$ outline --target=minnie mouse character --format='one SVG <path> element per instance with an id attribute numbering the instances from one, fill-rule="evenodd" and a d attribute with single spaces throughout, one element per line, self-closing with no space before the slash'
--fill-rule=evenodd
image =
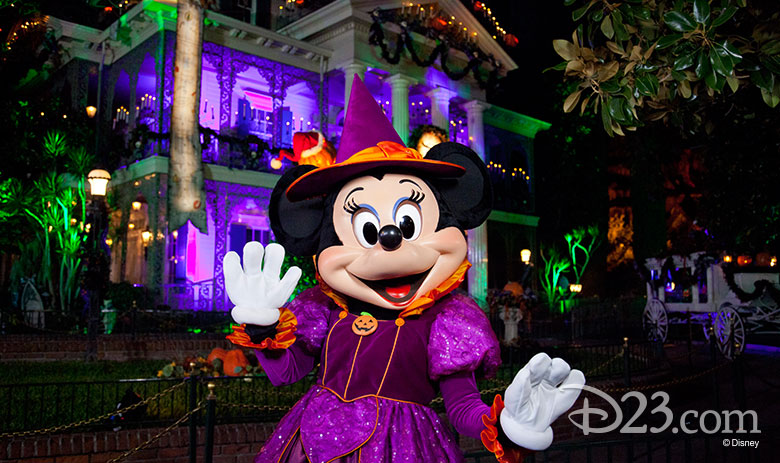
<path id="1" fill-rule="evenodd" d="M 575 402 L 585 377 L 562 361 L 539 353 L 518 373 L 502 399 L 497 395 L 491 407 L 482 402 L 475 378 L 494 374 L 500 363 L 498 342 L 483 311 L 467 296 L 454 293 L 468 268 L 465 231 L 483 224 L 491 210 L 492 194 L 487 170 L 478 156 L 465 146 L 448 142 L 434 146 L 425 157 L 404 145 L 363 84 L 357 77 L 353 84 L 344 131 L 335 164 L 323 167 L 299 166 L 285 172 L 272 193 L 269 214 L 278 244 L 249 243 L 244 249 L 244 268 L 235 252 L 228 253 L 224 260 L 226 290 L 235 307 L 231 314 L 238 324 L 229 338 L 238 345 L 255 348 L 259 362 L 274 386 L 297 382 L 319 364 L 316 384 L 292 408 L 256 457 L 255 462 L 458 462 L 464 460 L 454 436 L 427 404 L 441 391 L 449 420 L 459 433 L 481 439 L 500 461 L 520 461 L 525 451 L 546 449 L 552 441 L 551 423 Z M 285 306 L 302 272 L 295 267 L 279 278 L 285 251 L 301 256 L 314 255 L 320 285 L 305 291 Z"/>

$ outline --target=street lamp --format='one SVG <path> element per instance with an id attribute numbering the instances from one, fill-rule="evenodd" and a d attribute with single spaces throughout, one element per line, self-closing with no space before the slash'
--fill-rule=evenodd
<path id="1" fill-rule="evenodd" d="M 582 284 L 575 284 L 573 283 L 569 285 L 569 288 L 570 292 L 575 293 L 580 293 L 582 290 Z"/>
<path id="2" fill-rule="evenodd" d="M 531 250 L 529 249 L 524 249 L 520 251 L 521 260 L 522 262 L 527 265 L 530 261 L 531 255 Z"/>
<path id="3" fill-rule="evenodd" d="M 87 116 L 91 119 L 92 117 L 93 119 L 97 112 L 97 108 L 94 106 L 90 105 L 85 108 Z"/>
<path id="4" fill-rule="evenodd" d="M 108 182 L 112 178 L 108 171 L 101 169 L 95 169 L 90 171 L 87 177 L 90 187 L 91 194 L 97 197 L 101 197 L 105 196 Z"/>
<path id="5" fill-rule="evenodd" d="M 91 199 L 89 206 L 89 210 L 91 217 L 91 227 L 87 223 L 87 229 L 90 235 L 89 257 L 87 261 L 87 276 L 85 286 L 89 295 L 89 306 L 87 332 L 88 332 L 87 360 L 97 360 L 97 341 L 98 323 L 102 302 L 107 267 L 104 263 L 105 259 L 103 248 L 103 225 L 104 215 L 103 210 L 104 206 L 103 201 L 106 194 L 106 188 L 111 176 L 109 172 L 103 169 L 94 169 L 88 173 L 87 178 L 90 185 Z"/>

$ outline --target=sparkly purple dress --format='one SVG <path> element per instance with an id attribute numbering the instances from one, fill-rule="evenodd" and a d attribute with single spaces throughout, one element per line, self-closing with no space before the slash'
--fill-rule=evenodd
<path id="1" fill-rule="evenodd" d="M 357 316 L 343 311 L 316 287 L 299 295 L 288 307 L 295 314 L 297 321 L 296 342 L 285 351 L 257 351 L 257 357 L 274 385 L 290 384 L 301 379 L 319 362 L 320 366 L 316 383 L 282 419 L 255 459 L 256 463 L 275 462 L 297 463 L 356 462 L 461 462 L 464 458 L 452 434 L 428 405 L 440 389 L 450 421 L 460 433 L 478 438 L 483 425 L 480 418 L 490 408 L 481 401 L 474 375 L 493 375 L 500 363 L 498 343 L 485 315 L 469 297 L 453 294 L 445 296 L 419 316 L 409 317 L 400 322 L 379 320 L 377 329 L 371 335 L 359 336 L 352 332 L 352 324 Z"/>

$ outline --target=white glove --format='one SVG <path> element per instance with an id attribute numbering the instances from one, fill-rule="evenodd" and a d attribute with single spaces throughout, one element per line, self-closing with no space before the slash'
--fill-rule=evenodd
<path id="1" fill-rule="evenodd" d="M 263 246 L 257 242 L 253 241 L 246 244 L 243 251 L 244 265 L 243 270 L 238 253 L 228 252 L 223 259 L 223 268 L 225 279 L 225 286 L 229 297 L 235 306 L 230 313 L 236 323 L 268 326 L 278 321 L 280 313 L 279 309 L 285 304 L 294 290 L 302 273 L 300 268 L 292 266 L 280 281 L 279 277 L 285 254 L 284 247 L 275 243 L 269 244 L 265 250 L 265 260 L 261 270 L 264 252 Z"/>
<path id="2" fill-rule="evenodd" d="M 581 386 L 585 384 L 585 377 L 580 370 L 572 370 L 566 362 L 559 358 L 551 359 L 547 354 L 539 353 L 534 356 L 517 374 L 505 393 L 504 399 L 505 407 L 500 416 L 500 420 L 503 431 L 512 442 L 526 449 L 537 451 L 545 450 L 552 444 L 553 432 L 550 426 L 558 417 L 572 406 L 581 392 Z"/>

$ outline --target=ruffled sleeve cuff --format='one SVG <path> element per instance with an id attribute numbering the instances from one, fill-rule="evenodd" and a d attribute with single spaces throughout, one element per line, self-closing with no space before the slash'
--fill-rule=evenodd
<path id="1" fill-rule="evenodd" d="M 533 452 L 515 445 L 504 436 L 499 423 L 498 423 L 501 412 L 504 408 L 504 404 L 501 395 L 496 395 L 492 405 L 488 414 L 483 415 L 482 419 L 485 429 L 481 431 L 481 440 L 486 449 L 494 454 L 499 463 L 522 463 L 525 457 Z"/>
<path id="2" fill-rule="evenodd" d="M 267 337 L 261 340 L 253 339 L 247 331 L 246 325 L 231 325 L 233 332 L 229 335 L 226 338 L 234 344 L 244 347 L 262 350 L 267 349 L 276 350 L 287 349 L 295 342 L 296 338 L 294 334 L 297 327 L 297 321 L 295 316 L 291 311 L 286 308 L 282 308 L 274 337 Z"/>

